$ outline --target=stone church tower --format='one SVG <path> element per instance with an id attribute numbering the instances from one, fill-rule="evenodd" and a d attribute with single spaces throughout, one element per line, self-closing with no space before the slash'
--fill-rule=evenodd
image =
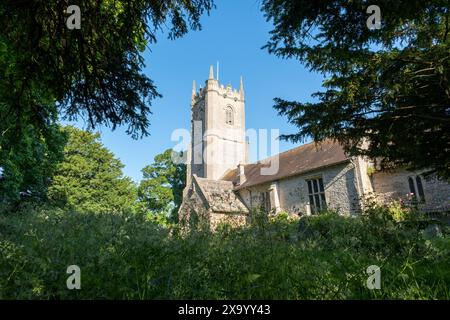
<path id="1" fill-rule="evenodd" d="M 283 211 L 294 217 L 315 214 L 327 209 L 354 215 L 359 214 L 364 207 L 365 196 L 375 197 L 376 202 L 387 203 L 392 200 L 404 199 L 404 195 L 412 195 L 421 200 L 420 209 L 424 212 L 445 212 L 450 210 L 450 184 L 435 177 L 427 177 L 421 172 L 407 170 L 401 166 L 390 172 L 377 169 L 370 159 L 349 156 L 341 145 L 335 141 L 327 139 L 318 144 L 311 142 L 254 163 L 248 163 L 248 149 L 245 132 L 245 100 L 242 79 L 239 90 L 232 89 L 231 85 L 223 86 L 214 77 L 214 70 L 211 66 L 209 77 L 204 88 L 197 89 L 194 81 L 191 104 L 191 143 L 187 153 L 187 183 L 183 193 L 183 200 L 178 212 L 180 225 L 194 230 L 200 223 L 214 230 L 223 222 L 237 227 L 248 223 L 253 209 L 273 214 Z M 264 174 L 263 169 L 271 165 L 274 159 L 278 165 L 276 172 L 270 175 Z"/>
<path id="2" fill-rule="evenodd" d="M 220 84 L 218 80 L 214 78 L 214 71 L 211 65 L 208 81 L 206 80 L 204 88 L 200 87 L 197 92 L 195 80 L 193 84 L 191 106 L 191 143 L 188 152 L 187 182 L 189 186 L 193 175 L 211 180 L 218 180 L 228 171 L 234 169 L 239 165 L 247 163 L 247 145 L 245 135 L 245 99 L 242 78 L 239 91 L 232 88 L 230 84 L 226 86 Z"/>

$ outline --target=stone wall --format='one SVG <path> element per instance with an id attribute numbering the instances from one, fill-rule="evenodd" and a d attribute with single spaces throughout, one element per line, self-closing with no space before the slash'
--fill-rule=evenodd
<path id="1" fill-rule="evenodd" d="M 232 182 L 226 181 L 205 179 L 193 176 L 190 187 L 185 190 L 182 204 L 179 211 L 179 215 L 180 223 L 189 229 L 201 225 L 207 225 L 211 230 L 215 230 L 219 224 L 224 223 L 228 224 L 234 227 L 246 225 L 249 214 L 248 209 L 240 198 L 238 194 L 233 191 L 233 186 Z"/>
<path id="2" fill-rule="evenodd" d="M 242 214 L 220 213 L 212 213 L 210 216 L 210 229 L 214 231 L 221 224 L 227 224 L 231 226 L 232 227 L 238 227 L 245 226 L 248 222 L 248 218 L 249 218 L 248 214 Z"/>
<path id="3" fill-rule="evenodd" d="M 281 210 L 294 214 L 306 214 L 309 201 L 307 184 L 306 180 L 314 178 L 322 177 L 324 184 L 325 195 L 328 208 L 337 210 L 343 213 L 350 213 L 354 214 L 360 211 L 359 202 L 359 197 L 357 189 L 357 183 L 353 163 L 345 163 L 312 172 L 306 174 L 284 179 L 278 180 L 278 194 Z M 241 197 L 246 203 L 248 207 L 254 207 L 252 208 L 262 207 L 264 198 L 263 193 L 269 191 L 271 183 L 267 183 L 244 190 L 240 191 Z"/>
<path id="4" fill-rule="evenodd" d="M 413 172 L 400 169 L 395 171 L 383 172 L 377 171 L 372 177 L 372 182 L 374 191 L 378 200 L 383 203 L 386 203 L 393 200 L 407 200 L 407 195 L 410 191 L 408 181 L 408 177 L 415 177 L 421 174 L 421 172 Z M 425 202 L 419 206 L 423 211 L 430 212 L 450 211 L 450 184 L 440 180 L 434 176 L 424 177 L 421 175 L 425 198 Z"/>
<path id="5" fill-rule="evenodd" d="M 192 163 L 191 173 L 198 176 L 214 180 L 220 179 L 227 170 L 236 168 L 237 165 L 246 161 L 247 147 L 245 136 L 245 105 L 243 84 L 241 84 L 239 91 L 231 87 L 222 85 L 210 73 L 210 77 L 205 84 L 205 88 L 197 92 L 194 85 L 192 99 L 192 133 L 195 124 L 199 127 L 196 129 L 197 135 L 192 134 L 192 140 L 191 149 L 192 159 L 198 159 Z M 232 117 L 227 117 L 228 113 Z M 200 121 L 200 125 L 195 123 Z"/>
<path id="6" fill-rule="evenodd" d="M 248 209 L 239 197 L 239 195 L 233 191 L 233 183 L 229 181 L 213 180 L 195 177 L 195 181 L 201 190 L 201 192 L 205 199 L 208 205 L 212 212 L 229 213 L 248 213 Z"/>
<path id="7" fill-rule="evenodd" d="M 248 207 L 252 209 L 259 209 L 264 208 L 264 193 L 269 192 L 270 190 L 271 182 L 270 182 L 268 183 L 267 183 L 255 186 L 248 189 L 243 189 L 239 190 L 239 193 L 241 197 L 247 206 Z"/>

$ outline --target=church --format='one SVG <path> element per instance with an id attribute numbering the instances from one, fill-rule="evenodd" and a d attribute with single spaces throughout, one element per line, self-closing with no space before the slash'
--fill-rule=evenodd
<path id="1" fill-rule="evenodd" d="M 413 196 L 418 200 L 420 209 L 425 212 L 443 212 L 450 211 L 450 184 L 431 176 L 422 176 L 420 172 L 413 172 L 400 168 L 388 172 L 377 169 L 372 160 L 347 155 L 338 143 L 328 140 L 318 144 L 314 143 L 305 144 L 254 163 L 249 163 L 249 145 L 246 138 L 246 120 L 244 84 L 241 78 L 239 91 L 230 85 L 224 86 L 214 76 L 214 71 L 212 65 L 204 88 L 200 87 L 198 91 L 194 80 L 191 101 L 191 137 L 190 146 L 187 151 L 187 179 L 179 214 L 180 222 L 185 224 L 201 220 L 207 223 L 211 229 L 215 229 L 219 223 L 228 223 L 234 225 L 245 225 L 252 209 L 261 209 L 270 214 L 285 212 L 297 216 L 315 214 L 326 208 L 353 215 L 359 214 L 364 207 L 365 199 L 370 196 L 383 204 L 393 200 L 407 199 Z M 269 170 L 276 163 L 276 170 Z"/>

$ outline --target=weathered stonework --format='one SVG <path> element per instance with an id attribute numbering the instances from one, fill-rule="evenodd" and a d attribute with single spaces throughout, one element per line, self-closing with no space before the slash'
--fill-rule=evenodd
<path id="1" fill-rule="evenodd" d="M 385 203 L 395 200 L 402 200 L 404 201 L 409 198 L 407 196 L 410 192 L 408 181 L 408 177 L 415 177 L 420 176 L 422 179 L 423 187 L 425 198 L 425 202 L 419 204 L 419 208 L 426 212 L 437 212 L 450 211 L 450 184 L 438 179 L 434 176 L 423 176 L 421 172 L 412 172 L 401 169 L 384 172 L 376 172 L 372 177 L 372 182 L 375 195 L 380 202 Z"/>
<path id="2" fill-rule="evenodd" d="M 247 145 L 245 137 L 245 104 L 243 83 L 241 78 L 241 86 L 239 90 L 233 89 L 230 85 L 224 86 L 220 84 L 218 80 L 214 79 L 213 70 L 211 66 L 209 79 L 205 83 L 205 88 L 201 89 L 197 92 L 194 81 L 191 103 L 191 138 L 190 162 L 188 165 L 189 176 L 194 174 L 200 177 L 218 181 L 229 168 L 235 168 L 238 164 L 247 162 Z"/>
<path id="3" fill-rule="evenodd" d="M 308 192 L 306 181 L 308 179 L 321 177 L 324 182 L 325 195 L 328 204 L 328 208 L 336 210 L 343 213 L 349 213 L 357 214 L 360 210 L 359 195 L 357 189 L 357 182 L 355 177 L 353 164 L 347 163 L 334 166 L 288 178 L 278 181 L 278 194 L 280 210 L 296 215 L 303 215 L 307 214 L 307 206 L 309 205 Z M 247 206 L 253 208 L 264 207 L 264 193 L 270 190 L 271 183 L 267 183 L 239 191 Z"/>
<path id="4" fill-rule="evenodd" d="M 248 223 L 249 219 L 249 218 L 248 214 L 240 214 L 220 213 L 212 213 L 210 219 L 210 226 L 211 230 L 216 230 L 220 224 L 226 224 L 232 227 L 240 227 L 244 226 Z"/>
<path id="5" fill-rule="evenodd" d="M 206 224 L 209 229 L 215 230 L 220 223 L 226 223 L 235 226 L 241 226 L 246 224 L 249 213 L 249 210 L 240 197 L 238 193 L 234 192 L 232 183 L 227 181 L 218 181 L 200 178 L 195 175 L 192 178 L 192 183 L 189 189 L 185 190 L 184 200 L 179 211 L 180 220 L 183 225 L 192 225 L 196 219 Z"/>
<path id="6" fill-rule="evenodd" d="M 273 213 L 284 211 L 296 216 L 307 215 L 312 213 L 307 181 L 313 179 L 322 181 L 326 207 L 342 213 L 358 214 L 364 207 L 364 199 L 370 195 L 375 195 L 376 201 L 383 202 L 402 199 L 411 192 L 408 182 L 408 177 L 422 174 L 399 169 L 388 172 L 375 171 L 371 160 L 360 157 L 348 157 L 341 146 L 333 141 L 327 140 L 319 145 L 310 143 L 257 162 L 249 164 L 245 139 L 245 104 L 243 84 L 238 92 L 229 86 L 225 87 L 215 80 L 212 68 L 205 87 L 197 92 L 194 84 L 192 95 L 192 130 L 193 138 L 188 154 L 187 184 L 182 205 L 179 212 L 180 220 L 187 225 L 196 219 L 205 222 L 213 231 L 221 222 L 240 227 L 248 222 L 250 211 L 254 208 L 263 208 Z M 419 205 L 422 210 L 430 212 L 450 211 L 450 184 L 431 177 L 421 177 L 425 201 Z M 270 176 L 263 174 L 261 170 L 271 164 L 275 158 L 279 163 L 279 170 Z M 202 135 L 196 135 L 196 125 Z"/>

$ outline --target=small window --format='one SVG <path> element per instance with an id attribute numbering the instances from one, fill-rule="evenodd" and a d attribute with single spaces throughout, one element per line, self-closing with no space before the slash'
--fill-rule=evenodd
<path id="1" fill-rule="evenodd" d="M 235 124 L 234 123 L 233 109 L 231 107 L 227 107 L 226 110 L 226 124 L 231 125 Z"/>
<path id="2" fill-rule="evenodd" d="M 263 195 L 263 207 L 265 211 L 266 212 L 270 212 L 271 210 L 270 193 L 271 192 L 265 192 L 261 195 Z"/>
<path id="3" fill-rule="evenodd" d="M 410 192 L 411 193 L 415 195 L 417 194 L 415 188 L 414 181 L 412 177 L 410 177 L 409 176 L 408 181 Z"/>
<path id="4" fill-rule="evenodd" d="M 318 179 L 313 179 L 307 180 L 308 191 L 309 201 L 311 209 L 311 213 L 316 213 L 318 212 L 326 209 L 326 201 L 325 197 L 323 179 L 321 178 L 316 178 Z"/>
<path id="5" fill-rule="evenodd" d="M 408 181 L 410 192 L 411 193 L 420 201 L 425 202 L 425 198 L 423 186 L 421 177 L 419 176 L 414 177 L 408 177 Z"/>

